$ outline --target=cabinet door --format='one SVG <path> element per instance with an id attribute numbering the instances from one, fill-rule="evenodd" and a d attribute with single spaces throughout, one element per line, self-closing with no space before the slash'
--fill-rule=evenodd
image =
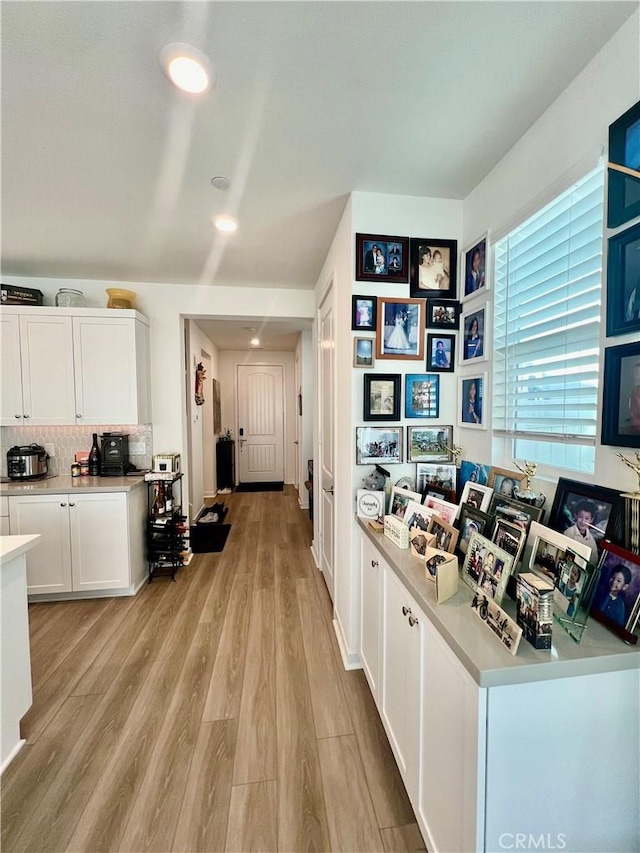
<path id="1" fill-rule="evenodd" d="M 360 654 L 364 672 L 375 700 L 378 702 L 381 635 L 381 564 L 384 564 L 378 552 L 364 535 L 361 539 L 361 615 Z"/>
<path id="2" fill-rule="evenodd" d="M 69 509 L 71 536 L 71 547 L 74 591 L 123 588 L 129 586 L 129 553 L 126 493 L 84 493 L 69 495 Z"/>
<path id="3" fill-rule="evenodd" d="M 57 495 L 28 495 L 9 497 L 10 528 L 12 535 L 35 534 L 42 534 L 42 540 L 27 553 L 27 593 L 34 594 L 70 592 L 72 587 L 68 496 L 64 494 Z"/>
<path id="4" fill-rule="evenodd" d="M 420 772 L 418 815 L 430 849 L 449 851 L 471 851 L 483 849 L 484 827 L 484 775 L 486 690 L 479 688 L 433 627 L 426 623 L 423 635 Z"/>
<path id="5" fill-rule="evenodd" d="M 79 425 L 122 424 L 136 424 L 142 422 L 139 418 L 136 337 L 136 320 L 132 318 L 115 318 L 73 318 L 76 401 Z"/>
<path id="6" fill-rule="evenodd" d="M 1 394 L 0 425 L 11 426 L 22 425 L 24 412 L 22 392 L 22 372 L 20 356 L 20 343 L 19 318 L 15 315 L 0 314 L 0 331 L 2 374 Z"/>
<path id="7" fill-rule="evenodd" d="M 76 416 L 73 368 L 73 352 L 71 318 L 39 315 L 21 315 L 19 319 L 22 374 L 25 425 L 76 425 Z"/>
<path id="8" fill-rule="evenodd" d="M 416 603 L 393 572 L 385 567 L 383 574 L 382 701 L 380 707 L 382 719 L 408 794 L 414 808 L 417 802 L 419 748 L 420 694 L 421 669 L 420 664 L 421 632 L 425 620 Z"/>

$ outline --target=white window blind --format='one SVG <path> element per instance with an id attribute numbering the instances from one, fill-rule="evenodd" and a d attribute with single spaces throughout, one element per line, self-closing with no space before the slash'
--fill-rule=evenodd
<path id="1" fill-rule="evenodd" d="M 603 170 L 600 166 L 495 244 L 495 298 L 493 412 L 494 433 L 515 439 L 514 455 L 577 470 L 593 470 L 597 410 L 602 264 L 603 208 Z"/>

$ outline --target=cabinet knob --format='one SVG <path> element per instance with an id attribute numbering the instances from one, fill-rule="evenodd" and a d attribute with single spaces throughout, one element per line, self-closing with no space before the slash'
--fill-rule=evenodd
<path id="1" fill-rule="evenodd" d="M 19 414 L 15 414 L 14 417 L 17 419 L 19 419 L 23 416 Z"/>
<path id="2" fill-rule="evenodd" d="M 30 417 L 29 415 L 25 413 L 23 416 L 26 420 L 27 419 Z"/>
<path id="3" fill-rule="evenodd" d="M 65 503 L 60 503 L 61 508 L 62 507 L 66 507 L 68 505 Z"/>
<path id="4" fill-rule="evenodd" d="M 371 560 L 371 564 L 372 568 L 377 568 L 379 565 L 378 561 L 376 560 Z"/>
<path id="5" fill-rule="evenodd" d="M 402 612 L 404 616 L 410 615 L 411 613 L 411 609 L 405 606 L 402 607 Z"/>
<path id="6" fill-rule="evenodd" d="M 75 505 L 75 503 L 70 502 L 69 505 L 70 507 L 74 507 Z"/>
<path id="7" fill-rule="evenodd" d="M 78 419 L 79 419 L 83 416 L 81 414 L 77 413 L 76 413 L 75 417 Z"/>
<path id="8" fill-rule="evenodd" d="M 417 624 L 418 624 L 418 619 L 410 615 L 408 620 L 411 627 L 412 627 Z"/>

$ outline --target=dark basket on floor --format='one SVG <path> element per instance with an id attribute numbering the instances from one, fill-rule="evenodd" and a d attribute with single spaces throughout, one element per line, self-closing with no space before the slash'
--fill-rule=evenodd
<path id="1" fill-rule="evenodd" d="M 216 522 L 202 522 L 201 519 L 209 512 L 211 508 L 207 507 L 198 516 L 194 525 L 190 525 L 190 542 L 191 548 L 194 554 L 218 552 L 222 551 L 230 531 L 231 525 L 224 522 L 229 509 L 225 507 L 222 519 Z"/>

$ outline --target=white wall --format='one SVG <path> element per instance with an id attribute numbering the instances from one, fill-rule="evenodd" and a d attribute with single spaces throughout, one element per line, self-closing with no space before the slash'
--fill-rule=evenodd
<path id="1" fill-rule="evenodd" d="M 637 11 L 600 51 L 584 70 L 464 201 L 463 245 L 467 246 L 488 229 L 495 231 L 513 226 L 595 166 L 608 145 L 608 125 L 640 99 L 640 19 Z M 576 475 L 575 479 L 588 480 L 617 489 L 630 490 L 637 485 L 633 473 L 615 458 L 615 448 L 596 445 L 595 476 Z M 485 432 L 463 429 L 460 435 L 465 457 L 483 462 L 493 461 L 500 465 L 503 460 L 496 457 L 501 445 L 492 447 L 491 429 Z M 553 497 L 558 473 L 540 468 L 534 487 Z M 637 334 L 605 339 L 605 305 L 603 300 L 602 317 L 602 346 L 626 343 L 638 338 Z"/>
<path id="2" fill-rule="evenodd" d="M 295 352 L 243 351 L 220 351 L 219 356 L 221 395 L 222 427 L 224 432 L 226 428 L 231 428 L 236 442 L 236 482 L 239 478 L 238 454 L 239 450 L 237 442 L 238 435 L 237 404 L 237 366 L 243 364 L 260 364 L 264 365 L 281 364 L 285 367 L 284 432 L 284 470 L 285 483 L 292 483 L 294 479 L 294 471 L 296 463 L 295 428 L 296 397 L 295 380 Z"/>
<path id="3" fill-rule="evenodd" d="M 309 494 L 304 484 L 307 479 L 308 471 L 308 461 L 314 457 L 313 431 L 315 408 L 315 376 L 313 368 L 313 347 L 312 332 L 308 330 L 301 333 L 297 346 L 296 354 L 301 366 L 301 380 L 303 413 L 299 452 L 299 498 L 301 507 L 308 508 Z"/>
<path id="4" fill-rule="evenodd" d="M 190 474 L 189 483 L 190 517 L 194 518 L 203 506 L 204 496 L 215 494 L 216 472 L 212 416 L 213 406 L 212 380 L 219 377 L 219 359 L 217 347 L 202 331 L 194 321 L 187 321 L 188 332 L 187 377 L 186 394 L 190 439 L 189 444 Z M 197 406 L 195 400 L 195 367 L 202 359 L 203 353 L 207 353 L 211 359 L 210 367 L 207 371 L 204 391 L 205 405 Z"/>

